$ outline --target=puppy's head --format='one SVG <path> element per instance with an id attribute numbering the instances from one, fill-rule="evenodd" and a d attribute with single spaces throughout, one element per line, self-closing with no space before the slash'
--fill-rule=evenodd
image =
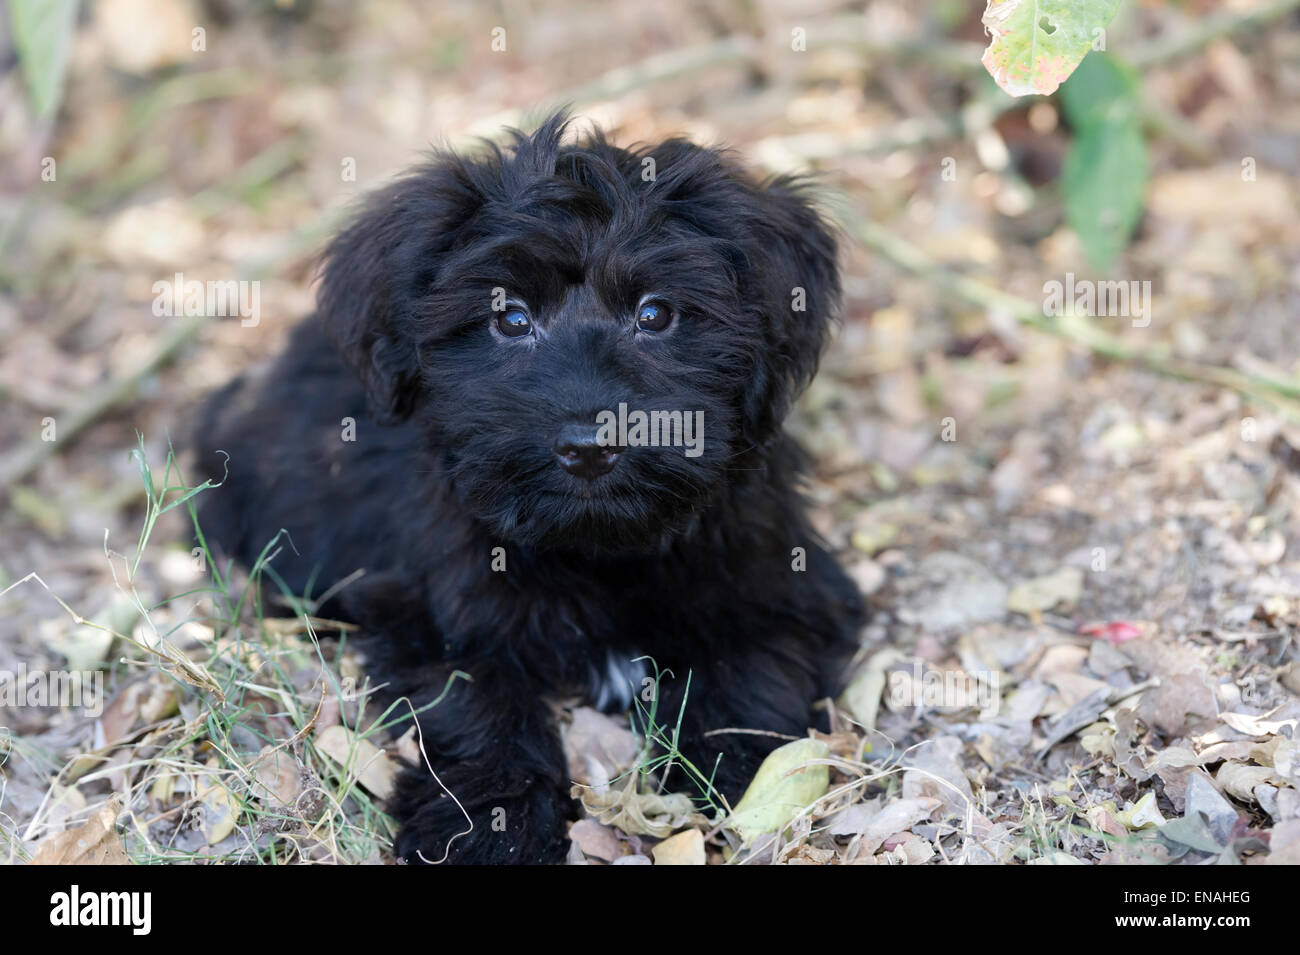
<path id="1" fill-rule="evenodd" d="M 327 251 L 318 307 L 338 347 L 363 380 L 375 412 L 388 421 L 416 417 L 467 509 L 503 538 L 532 545 L 600 552 L 650 550 L 691 527 L 694 517 L 762 454 L 797 393 L 814 372 L 839 296 L 835 241 L 796 181 L 782 177 L 762 184 L 747 176 L 726 153 L 677 140 L 631 151 L 611 146 L 597 133 L 579 142 L 564 143 L 566 119 L 560 114 L 504 151 L 492 148 L 474 159 L 445 153 L 374 195 Z"/>

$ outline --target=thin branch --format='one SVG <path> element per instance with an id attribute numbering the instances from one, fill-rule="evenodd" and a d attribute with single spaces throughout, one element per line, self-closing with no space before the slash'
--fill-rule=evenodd
<path id="1" fill-rule="evenodd" d="M 1232 33 L 1263 25 L 1300 8 L 1300 0 L 1280 0 L 1271 5 L 1247 12 L 1219 12 L 1198 21 L 1195 26 L 1179 31 L 1171 31 L 1135 49 L 1123 57 L 1136 68 L 1143 68 L 1194 52 Z"/>
<path id="2" fill-rule="evenodd" d="M 185 344 L 195 338 L 207 319 L 201 316 L 187 318 L 173 326 L 154 351 L 123 376 L 105 382 L 93 389 L 69 411 L 59 414 L 56 420 L 57 440 L 47 441 L 37 437 L 22 445 L 0 465 L 0 489 L 9 488 L 29 476 L 44 460 L 76 437 L 105 413 L 132 395 L 141 380 L 169 362 Z"/>
<path id="3" fill-rule="evenodd" d="M 1044 314 L 1041 304 L 1002 291 L 980 281 L 952 271 L 936 263 L 915 246 L 874 222 L 858 221 L 851 226 L 852 232 L 863 244 L 894 264 L 922 279 L 952 299 L 1011 316 L 1021 325 L 1039 330 L 1083 346 L 1105 358 L 1137 365 L 1167 377 L 1207 384 L 1237 392 L 1250 400 L 1273 407 L 1294 421 L 1300 422 L 1300 379 L 1280 378 L 1175 358 L 1155 349 L 1134 346 L 1117 336 L 1084 321 Z"/>

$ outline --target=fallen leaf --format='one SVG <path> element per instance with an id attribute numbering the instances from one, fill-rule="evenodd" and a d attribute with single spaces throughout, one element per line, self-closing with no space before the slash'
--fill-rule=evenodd
<path id="1" fill-rule="evenodd" d="M 696 811 L 689 796 L 678 793 L 662 794 L 636 792 L 636 776 L 632 773 L 622 789 L 608 788 L 599 790 L 575 784 L 571 790 L 571 796 L 580 800 L 586 811 L 605 825 L 614 826 L 626 833 L 663 838 L 686 826 L 704 825 L 707 821 L 704 816 Z"/>
<path id="2" fill-rule="evenodd" d="M 1217 854 L 1221 852 L 1224 846 L 1211 831 L 1205 820 L 1199 816 L 1186 816 L 1182 818 L 1170 820 L 1160 829 L 1160 836 L 1173 844 L 1183 846 L 1202 852 Z"/>
<path id="3" fill-rule="evenodd" d="M 980 563 L 957 553 L 941 550 L 926 557 L 917 568 L 913 577 L 917 588 L 908 594 L 903 606 L 899 608 L 899 616 L 905 623 L 915 623 L 928 632 L 937 633 L 965 629 L 977 624 L 1000 620 L 1005 616 L 1008 592 L 1005 584 Z"/>
<path id="4" fill-rule="evenodd" d="M 888 804 L 868 822 L 862 833 L 863 844 L 871 855 L 889 837 L 909 829 L 914 825 L 929 818 L 942 803 L 939 799 L 927 797 L 912 799 L 900 799 Z"/>
<path id="5" fill-rule="evenodd" d="M 613 829 L 592 819 L 581 819 L 570 828 L 569 836 L 580 848 L 585 855 L 600 859 L 606 862 L 613 862 L 625 854 L 624 846 L 619 840 Z"/>
<path id="6" fill-rule="evenodd" d="M 399 766 L 383 750 L 366 740 L 358 738 L 346 727 L 337 725 L 328 727 L 315 736 L 316 748 L 357 779 L 368 791 L 382 799 L 388 798 L 392 793 Z"/>
<path id="7" fill-rule="evenodd" d="M 793 741 L 777 748 L 763 762 L 726 824 L 747 841 L 760 834 L 779 831 L 803 809 L 825 794 L 829 786 L 829 770 L 826 764 L 807 765 L 810 761 L 825 759 L 830 751 L 828 745 L 820 740 L 805 739 Z"/>
<path id="8" fill-rule="evenodd" d="M 799 846 L 784 859 L 787 865 L 825 865 L 834 864 L 838 854 L 834 850 L 814 847 L 805 843 Z"/>
<path id="9" fill-rule="evenodd" d="M 863 803 L 854 803 L 826 818 L 821 823 L 829 834 L 845 836 L 862 834 L 871 821 L 882 809 L 878 799 Z"/>
<path id="10" fill-rule="evenodd" d="M 259 787 L 253 790 L 254 794 L 264 799 L 274 808 L 282 810 L 293 809 L 302 790 L 303 768 L 296 758 L 287 752 L 266 745 L 259 753 L 254 762 L 254 774 Z"/>
<path id="11" fill-rule="evenodd" d="M 1214 717 L 1217 709 L 1213 691 L 1201 673 L 1185 673 L 1165 678 L 1155 691 L 1152 721 L 1155 727 L 1170 735 L 1180 733 L 1188 723 L 1200 718 Z"/>
<path id="12" fill-rule="evenodd" d="M 138 606 L 128 598 L 121 597 L 116 599 L 96 615 L 91 623 L 67 626 L 62 618 L 41 628 L 42 641 L 51 649 L 65 656 L 69 670 L 80 671 L 94 669 L 102 664 L 112 645 L 115 633 L 129 635 L 140 615 Z"/>
<path id="13" fill-rule="evenodd" d="M 1082 593 L 1083 571 L 1076 567 L 1063 567 L 1053 573 L 1019 583 L 1013 587 L 1007 599 L 1007 609 L 1029 616 L 1046 611 L 1058 606 L 1068 610 L 1077 603 Z"/>
<path id="14" fill-rule="evenodd" d="M 1165 821 L 1156 804 L 1154 792 L 1147 792 L 1134 804 L 1116 814 L 1116 819 L 1129 830 L 1140 830 L 1164 825 Z"/>
<path id="15" fill-rule="evenodd" d="M 1278 778 L 1270 767 L 1252 766 L 1243 763 L 1230 761 L 1223 764 L 1215 775 L 1215 780 L 1227 794 L 1243 802 L 1254 803 L 1258 801 L 1254 792 L 1257 786 L 1279 782 Z"/>
<path id="16" fill-rule="evenodd" d="M 889 850 L 880 856 L 880 861 L 889 864 L 920 865 L 925 863 L 935 856 L 936 852 L 930 841 L 911 832 L 903 834 L 897 842 L 892 838 L 885 843 Z"/>
<path id="17" fill-rule="evenodd" d="M 1026 864 L 1031 865 L 1084 865 L 1085 863 L 1066 852 L 1060 851 L 1054 851 L 1045 855 L 1029 860 Z"/>
<path id="18" fill-rule="evenodd" d="M 1272 721 L 1266 719 L 1271 713 L 1258 716 L 1233 712 L 1225 712 L 1220 714 L 1220 719 L 1232 729 L 1250 736 L 1259 737 L 1277 735 L 1289 727 L 1293 734 L 1296 729 L 1298 720 L 1294 718 Z"/>
<path id="19" fill-rule="evenodd" d="M 569 767 L 570 778 L 574 781 L 594 786 L 603 785 L 633 764 L 640 750 L 639 740 L 629 727 L 626 719 L 619 719 L 590 707 L 578 707 L 573 710 L 570 721 L 564 726 L 562 736 Z"/>
<path id="20" fill-rule="evenodd" d="M 671 836 L 651 849 L 655 865 L 706 865 L 705 848 L 702 833 L 695 829 L 689 829 Z"/>
<path id="21" fill-rule="evenodd" d="M 902 782 L 902 794 L 905 800 L 926 797 L 937 799 L 944 805 L 946 815 L 962 818 L 974 801 L 970 784 L 963 769 L 961 757 L 963 745 L 959 738 L 952 736 L 942 736 L 928 740 L 914 749 L 907 762 Z"/>
<path id="22" fill-rule="evenodd" d="M 1141 629 L 1133 624 L 1126 621 L 1112 621 L 1105 623 L 1099 623 L 1086 625 L 1080 628 L 1080 633 L 1096 637 L 1116 646 L 1132 639 L 1140 638 L 1143 634 Z"/>
<path id="23" fill-rule="evenodd" d="M 115 797 L 104 805 L 84 825 L 47 836 L 38 843 L 31 864 L 36 865 L 126 865 L 131 864 L 115 825 L 120 805 Z"/>
<path id="24" fill-rule="evenodd" d="M 902 652 L 892 647 L 874 653 L 851 679 L 840 698 L 840 702 L 866 731 L 872 731 L 875 727 L 882 694 L 886 683 L 886 672 L 889 667 L 906 658 Z"/>
<path id="25" fill-rule="evenodd" d="M 1189 778 L 1186 791 L 1184 818 L 1203 816 L 1212 834 L 1220 847 L 1226 845 L 1239 817 L 1237 810 L 1219 793 L 1207 776 L 1199 772 L 1194 772 Z"/>
<path id="26" fill-rule="evenodd" d="M 199 803 L 199 826 L 208 845 L 216 845 L 233 832 L 240 807 L 230 792 L 215 774 L 206 774 L 200 778 L 196 788 L 196 797 Z M 209 763 L 209 767 L 215 769 L 215 761 Z"/>
<path id="27" fill-rule="evenodd" d="M 1264 863 L 1271 865 L 1300 865 L 1300 819 L 1291 819 L 1278 824 L 1271 832 L 1269 845 L 1270 851 Z"/>

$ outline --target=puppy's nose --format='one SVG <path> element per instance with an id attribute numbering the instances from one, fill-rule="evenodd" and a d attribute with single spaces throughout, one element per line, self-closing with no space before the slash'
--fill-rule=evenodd
<path id="1" fill-rule="evenodd" d="M 597 437 L 597 427 L 570 423 L 562 428 L 554 446 L 554 452 L 561 467 L 574 476 L 590 481 L 612 470 L 622 448 L 599 444 Z"/>

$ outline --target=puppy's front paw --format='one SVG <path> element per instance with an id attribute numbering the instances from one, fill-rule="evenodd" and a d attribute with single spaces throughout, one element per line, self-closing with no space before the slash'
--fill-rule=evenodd
<path id="1" fill-rule="evenodd" d="M 406 792 L 399 791 L 400 807 L 395 810 L 400 827 L 394 853 L 408 864 L 557 864 L 564 860 L 568 845 L 565 822 L 573 807 L 566 793 L 556 790 L 549 781 L 513 787 L 519 794 L 493 798 L 491 784 L 448 784 L 461 805 L 426 776 L 414 783 L 406 783 Z"/>

